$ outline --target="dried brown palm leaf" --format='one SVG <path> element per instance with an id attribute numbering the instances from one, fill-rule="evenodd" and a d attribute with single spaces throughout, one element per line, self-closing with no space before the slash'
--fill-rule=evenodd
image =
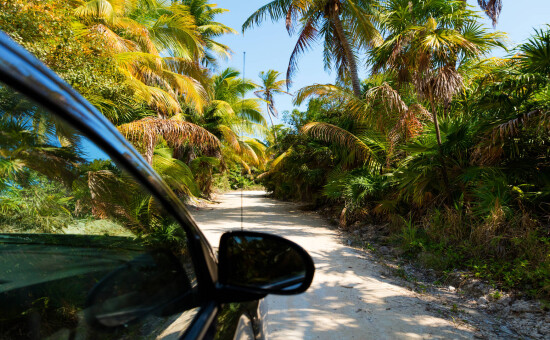
<path id="1" fill-rule="evenodd" d="M 502 8 L 502 0 L 478 0 L 478 2 L 479 6 L 483 9 L 488 17 L 492 19 L 493 26 L 496 26 L 498 18 L 501 12 Z"/>
<path id="2" fill-rule="evenodd" d="M 493 128 L 488 135 L 476 147 L 473 151 L 472 158 L 475 163 L 486 165 L 491 165 L 498 164 L 504 155 L 503 143 L 512 138 L 519 136 L 523 128 L 527 126 L 536 126 L 540 129 L 550 130 L 550 115 L 548 111 L 534 110 L 516 118 L 512 119 Z"/>
<path id="3" fill-rule="evenodd" d="M 411 59 L 413 59 L 416 64 L 416 69 L 419 75 L 421 75 L 428 74 L 431 69 L 433 68 L 432 61 L 433 56 L 430 54 L 426 52 L 419 52 L 415 60 L 413 56 Z"/>
<path id="4" fill-rule="evenodd" d="M 220 155 L 220 142 L 218 138 L 205 129 L 197 125 L 187 122 L 181 120 L 146 117 L 146 118 L 122 125 L 118 127 L 119 131 L 141 151 L 149 164 L 151 164 L 153 156 L 154 148 L 160 136 L 167 142 L 170 147 L 177 148 L 190 144 L 198 148 L 206 154 L 211 155 Z"/>
<path id="5" fill-rule="evenodd" d="M 389 133 L 389 137 L 391 144 L 391 148 L 393 151 L 393 146 L 403 141 L 407 141 L 416 137 L 423 131 L 424 126 L 423 122 L 431 119 L 431 114 L 420 104 L 413 104 L 405 111 L 400 115 L 398 120 L 395 125 Z"/>
<path id="6" fill-rule="evenodd" d="M 365 117 L 369 120 L 374 120 L 369 123 L 376 125 L 377 130 L 385 134 L 389 122 L 393 120 L 395 116 L 401 117 L 408 111 L 408 107 L 403 101 L 399 93 L 391 87 L 388 83 L 385 82 L 381 85 L 373 88 L 367 92 L 366 99 L 370 106 L 382 107 L 384 109 L 378 110 L 373 110 L 376 114 Z"/>
<path id="7" fill-rule="evenodd" d="M 387 65 L 396 65 L 397 58 L 401 55 L 404 48 L 406 46 L 410 43 L 412 36 L 410 35 L 403 35 L 405 36 L 400 36 L 396 41 L 396 43 L 392 50 L 390 56 L 386 62 Z"/>
<path id="8" fill-rule="evenodd" d="M 439 69 L 437 73 L 434 77 L 431 82 L 432 92 L 436 99 L 443 102 L 450 102 L 455 94 L 459 92 L 463 85 L 463 78 L 457 71 L 454 67 L 450 66 L 446 66 Z"/>
<path id="9" fill-rule="evenodd" d="M 472 163 L 485 166 L 499 164 L 501 159 L 504 155 L 504 148 L 500 145 L 493 144 L 490 139 L 484 139 L 473 149 L 472 156 Z"/>
<path id="10" fill-rule="evenodd" d="M 432 119 L 432 115 L 425 107 L 420 104 L 416 103 L 409 106 L 409 110 L 408 110 L 407 114 L 415 117 L 421 121 L 428 121 Z"/>
<path id="11" fill-rule="evenodd" d="M 544 123 L 540 126 L 548 129 L 549 127 L 547 123 L 549 111 L 544 111 L 537 109 L 510 120 L 505 123 L 499 125 L 494 128 L 491 133 L 491 139 L 493 143 L 497 143 L 509 138 L 517 136 L 522 127 L 528 124 L 538 122 L 542 122 Z"/>
<path id="12" fill-rule="evenodd" d="M 371 102 L 382 103 L 388 112 L 393 111 L 399 113 L 407 112 L 408 108 L 401 98 L 400 94 L 395 90 L 386 82 L 381 85 L 373 88 L 367 92 L 366 96 L 368 101 Z"/>

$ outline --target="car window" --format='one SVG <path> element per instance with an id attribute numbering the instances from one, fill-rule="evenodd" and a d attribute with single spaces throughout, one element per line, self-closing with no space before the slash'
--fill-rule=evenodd
<path id="1" fill-rule="evenodd" d="M 48 338 L 55 339 L 102 338 L 176 338 L 188 325 L 197 312 L 197 282 L 184 230 L 163 210 L 156 200 L 88 139 L 54 114 L 0 83 L 0 339 Z"/>

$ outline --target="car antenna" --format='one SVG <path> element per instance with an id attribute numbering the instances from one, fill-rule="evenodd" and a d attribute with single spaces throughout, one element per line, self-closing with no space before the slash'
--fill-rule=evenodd
<path id="1" fill-rule="evenodd" d="M 244 92 L 245 76 L 245 69 L 246 53 L 247 52 L 243 51 L 243 68 L 242 77 L 243 89 L 242 93 L 241 110 L 241 115 L 242 113 L 243 105 L 245 90 Z M 243 226 L 244 222 L 243 205 L 243 200 L 244 180 L 241 184 L 241 191 L 240 195 L 241 203 L 240 211 L 241 223 L 241 231 L 245 230 L 244 229 Z M 241 121 L 241 142 L 244 143 L 244 123 L 245 122 Z"/>

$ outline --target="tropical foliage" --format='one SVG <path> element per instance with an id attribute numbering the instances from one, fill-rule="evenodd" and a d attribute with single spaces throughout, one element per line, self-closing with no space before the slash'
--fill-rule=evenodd
<path id="1" fill-rule="evenodd" d="M 264 144 L 255 139 L 241 137 L 245 135 L 263 136 L 266 124 L 259 99 L 245 96 L 257 87 L 249 80 L 239 79 L 239 71 L 228 69 L 215 74 L 219 58 L 227 59 L 232 51 L 216 40 L 222 35 L 236 33 L 233 29 L 216 21 L 216 17 L 227 11 L 205 0 L 166 1 L 160 0 L 101 0 L 62 2 L 52 0 L 42 1 L 17 1 L 0 3 L 0 28 L 38 57 L 71 84 L 115 124 L 119 129 L 142 153 L 145 159 L 160 173 L 169 161 L 192 179 L 168 181 L 177 190 L 186 196 L 210 196 L 213 173 L 225 171 L 228 167 L 248 172 L 253 168 L 265 166 Z"/>
<path id="2" fill-rule="evenodd" d="M 377 44 L 380 38 L 378 32 L 374 26 L 370 12 L 370 6 L 375 2 L 368 0 L 309 0 L 305 1 L 299 0 L 286 1 L 274 0 L 261 7 L 246 20 L 242 27 L 243 31 L 261 23 L 268 17 L 276 21 L 284 18 L 287 31 L 291 34 L 298 30 L 298 40 L 290 58 L 286 79 L 290 80 L 296 71 L 300 55 L 309 49 L 315 41 L 319 40 L 323 41 L 323 56 L 326 69 L 334 69 L 341 81 L 350 80 L 355 96 L 360 96 L 360 88 L 357 64 L 358 55 L 362 49 Z"/>
<path id="3" fill-rule="evenodd" d="M 548 229 L 549 165 L 549 70 L 550 28 L 536 30 L 528 41 L 510 50 L 507 58 L 487 58 L 492 49 L 505 47 L 507 37 L 499 31 L 491 33 L 479 23 L 479 17 L 461 1 L 426 1 L 388 0 L 372 4 L 369 11 L 383 40 L 368 50 L 367 61 L 372 74 L 362 82 L 361 95 L 357 97 L 352 87 L 344 83 L 307 86 L 297 91 L 295 104 L 308 103 L 307 110 L 287 113 L 286 121 L 292 127 L 284 131 L 269 170 L 261 176 L 262 183 L 277 197 L 311 202 L 318 206 L 340 206 L 337 214 L 341 228 L 350 228 L 357 223 L 386 225 L 386 232 L 410 255 L 440 269 L 464 267 L 505 287 L 530 287 L 529 293 L 540 296 L 550 296 L 550 249 Z"/>

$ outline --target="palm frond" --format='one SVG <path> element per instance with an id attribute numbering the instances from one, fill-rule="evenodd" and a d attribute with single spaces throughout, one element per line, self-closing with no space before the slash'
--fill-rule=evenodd
<path id="1" fill-rule="evenodd" d="M 196 79 L 189 76 L 176 73 L 163 69 L 162 74 L 172 86 L 171 87 L 176 90 L 176 96 L 182 95 L 184 101 L 188 106 L 192 106 L 198 113 L 202 113 L 203 108 L 207 102 L 207 95 L 206 91 Z"/>
<path id="2" fill-rule="evenodd" d="M 88 32 L 101 36 L 104 40 L 107 47 L 117 53 L 127 52 L 132 51 L 136 51 L 138 47 L 136 43 L 130 40 L 121 37 L 106 26 L 102 24 L 98 24 L 91 26 L 88 30 Z"/>
<path id="3" fill-rule="evenodd" d="M 154 153 L 152 166 L 155 170 L 172 189 L 178 192 L 180 192 L 188 196 L 199 196 L 200 194 L 199 190 L 195 182 L 193 173 L 189 167 L 184 163 L 172 157 L 173 151 L 169 148 L 156 147 Z"/>
<path id="4" fill-rule="evenodd" d="M 550 112 L 537 109 L 524 114 L 523 114 L 504 123 L 498 125 L 492 130 L 491 135 L 491 139 L 494 144 L 500 141 L 510 138 L 516 137 L 521 129 L 528 124 L 532 122 L 536 122 L 541 127 L 546 129 L 546 130 L 550 129 L 547 119 Z M 547 124 L 547 126 L 541 125 L 540 123 Z"/>
<path id="5" fill-rule="evenodd" d="M 186 145 L 188 143 L 200 149 L 207 154 L 218 154 L 220 150 L 220 141 L 215 136 L 205 129 L 197 125 L 191 123 L 178 120 L 147 117 L 136 121 L 118 126 L 119 131 L 129 140 L 133 142 L 136 146 L 144 155 L 146 160 L 151 163 L 153 159 L 154 149 L 161 136 L 167 142 L 170 147 L 177 148 Z"/>
<path id="6" fill-rule="evenodd" d="M 366 97 L 369 102 L 374 102 L 377 104 L 381 102 L 385 108 L 389 111 L 394 111 L 398 113 L 406 112 L 408 109 L 407 105 L 403 101 L 400 94 L 395 90 L 385 81 L 381 86 L 374 87 L 367 92 Z"/>
<path id="7" fill-rule="evenodd" d="M 336 144 L 345 148 L 351 153 L 352 153 L 365 164 L 369 164 L 376 166 L 381 163 L 378 159 L 377 153 L 357 136 L 346 130 L 332 124 L 320 122 L 314 122 L 304 125 L 301 131 L 303 133 L 324 141 Z"/>
<path id="8" fill-rule="evenodd" d="M 352 96 L 352 92 L 351 92 L 346 89 L 336 85 L 330 84 L 316 84 L 304 87 L 297 91 L 294 99 L 292 104 L 300 105 L 306 100 L 313 97 L 321 97 L 333 100 L 337 99 L 340 100 Z"/>
<path id="9" fill-rule="evenodd" d="M 548 25 L 545 30 L 535 30 L 535 35 L 525 43 L 519 46 L 519 56 L 516 57 L 524 71 L 534 73 L 541 73 L 548 76 L 550 73 L 550 25 Z"/>
<path id="10" fill-rule="evenodd" d="M 258 25 L 266 19 L 268 15 L 274 22 L 287 16 L 288 9 L 293 1 L 294 0 L 275 0 L 261 7 L 253 13 L 250 17 L 246 19 L 242 26 L 242 31 L 243 33 L 248 29 Z"/>
<path id="11" fill-rule="evenodd" d="M 238 136 L 235 133 L 230 127 L 223 125 L 218 125 L 217 127 L 223 137 L 223 140 L 229 144 L 231 148 L 233 148 L 237 153 L 241 153 L 240 145 Z"/>
<path id="12" fill-rule="evenodd" d="M 278 165 L 288 156 L 294 152 L 294 151 L 291 147 L 271 161 L 270 166 L 271 170 L 269 171 L 272 171 L 277 168 Z"/>
<path id="13" fill-rule="evenodd" d="M 433 79 L 433 85 L 431 86 L 433 89 L 433 94 L 439 99 L 445 102 L 450 102 L 456 93 L 462 88 L 463 84 L 463 80 L 462 76 L 458 73 L 454 67 L 445 66 L 445 67 L 439 69 L 436 76 Z"/>
<path id="14" fill-rule="evenodd" d="M 314 26 L 316 21 L 320 15 L 320 13 L 313 17 L 308 19 L 304 25 L 300 33 L 294 49 L 291 54 L 287 70 L 286 79 L 291 80 L 298 67 L 298 59 L 301 54 L 311 48 L 312 43 L 314 43 L 317 38 L 318 32 L 317 28 Z M 287 89 L 289 88 L 290 82 L 287 85 Z"/>
<path id="15" fill-rule="evenodd" d="M 75 11 L 75 15 L 83 18 L 88 17 L 104 19 L 111 19 L 114 14 L 114 10 L 112 4 L 107 0 L 91 0 L 76 8 Z"/>

